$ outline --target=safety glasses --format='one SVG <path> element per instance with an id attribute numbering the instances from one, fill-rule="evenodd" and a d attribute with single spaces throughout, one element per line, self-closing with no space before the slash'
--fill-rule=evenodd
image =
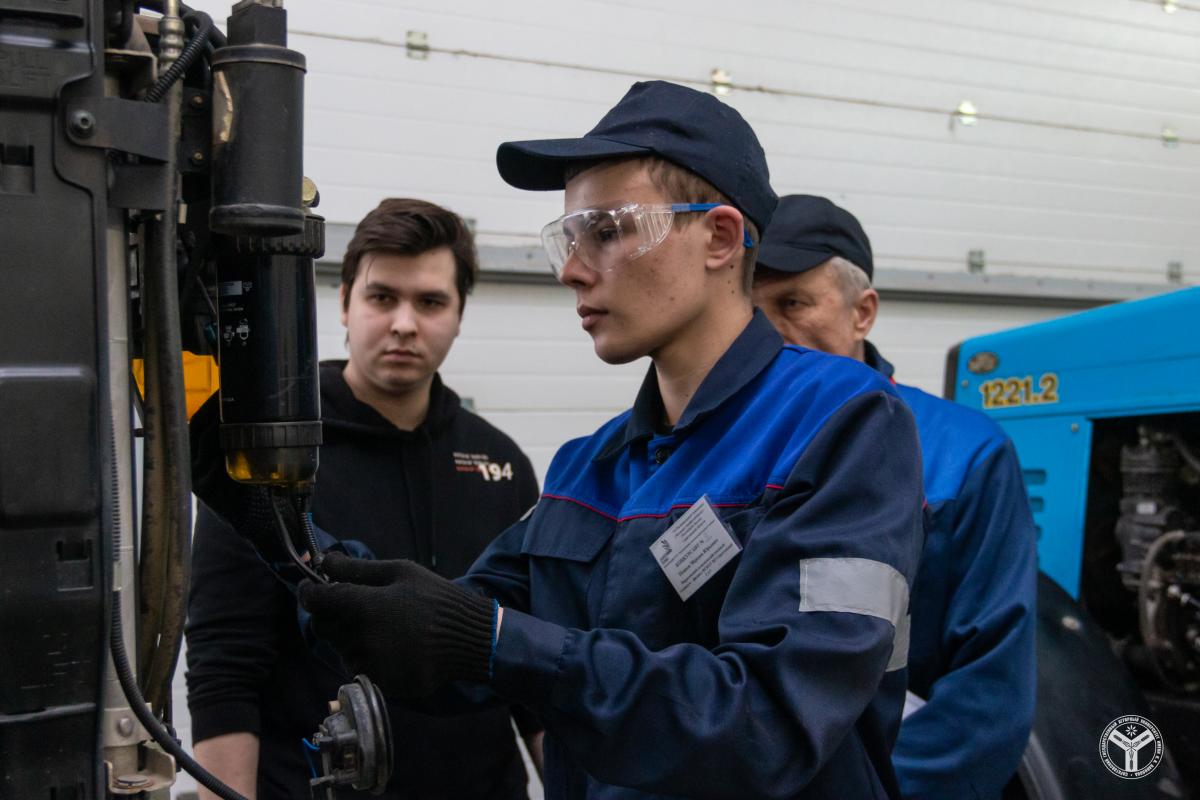
<path id="1" fill-rule="evenodd" d="M 566 262 L 573 255 L 593 271 L 610 271 L 619 265 L 636 259 L 652 250 L 665 240 L 676 214 L 708 211 L 723 204 L 712 203 L 640 204 L 632 203 L 616 209 L 584 209 L 563 216 L 545 226 L 540 236 L 555 276 L 559 277 Z M 746 248 L 753 246 L 748 234 L 743 235 Z"/>

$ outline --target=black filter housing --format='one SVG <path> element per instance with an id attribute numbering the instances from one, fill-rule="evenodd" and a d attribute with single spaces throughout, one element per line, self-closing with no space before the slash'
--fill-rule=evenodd
<path id="1" fill-rule="evenodd" d="M 245 237 L 224 241 L 224 255 L 218 262 L 218 342 L 222 423 L 220 433 L 228 474 L 241 482 L 288 487 L 306 486 L 315 478 L 321 434 L 318 367 L 317 361 L 314 259 L 324 251 L 324 218 L 308 213 L 304 231 L 300 236 L 268 239 Z"/>
<path id="2" fill-rule="evenodd" d="M 306 67 L 305 56 L 286 47 L 286 11 L 262 4 L 240 4 L 228 20 L 229 44 L 213 54 L 213 196 L 209 219 L 212 231 L 233 236 L 276 236 L 302 233 L 305 218 L 302 206 L 303 82 Z"/>

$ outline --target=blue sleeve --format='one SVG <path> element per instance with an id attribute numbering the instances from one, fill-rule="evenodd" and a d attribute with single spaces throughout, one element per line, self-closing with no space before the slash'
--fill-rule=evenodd
<path id="1" fill-rule="evenodd" d="M 862 559 L 898 579 L 904 602 L 916 568 L 922 540 L 921 468 L 912 415 L 899 399 L 882 391 L 852 399 L 833 415 L 808 446 L 745 544 L 716 624 L 718 643 L 713 649 L 686 642 L 653 651 L 632 632 L 618 629 L 573 630 L 506 608 L 497 646 L 494 689 L 537 710 L 555 742 L 597 780 L 653 792 L 699 798 L 794 797 L 843 746 L 855 725 L 876 694 L 893 652 L 894 622 L 861 612 L 801 609 L 801 563 L 809 559 Z M 871 767 L 860 749 L 862 769 Z"/>
<path id="2" fill-rule="evenodd" d="M 892 757 L 904 798 L 996 798 L 1016 768 L 1026 745 L 1034 714 L 1036 679 L 1035 644 L 1036 568 L 1036 535 L 1015 452 L 1008 442 L 991 453 L 969 474 L 957 498 L 944 511 L 950 539 L 941 559 L 946 563 L 922 565 L 945 576 L 948 600 L 939 644 L 946 670 L 932 685 L 926 704 L 905 719 Z"/>
<path id="3" fill-rule="evenodd" d="M 476 560 L 465 576 L 457 579 L 456 583 L 495 599 L 506 609 L 527 610 L 529 606 L 529 580 L 528 557 L 520 551 L 527 522 L 533 511 L 532 506 L 522 518 L 508 528 L 495 539 Z"/>

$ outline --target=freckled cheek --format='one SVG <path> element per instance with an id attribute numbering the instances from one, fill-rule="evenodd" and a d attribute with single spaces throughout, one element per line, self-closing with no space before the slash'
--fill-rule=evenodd
<path id="1" fill-rule="evenodd" d="M 665 309 L 695 303 L 703 290 L 702 271 L 698 269 L 690 271 L 679 269 L 677 265 L 659 261 L 652 265 L 642 274 L 643 284 L 637 289 L 644 304 L 654 308 Z"/>
<path id="2" fill-rule="evenodd" d="M 610 281 L 605 304 L 609 313 L 615 316 L 622 316 L 626 314 L 637 315 L 641 314 L 647 306 L 654 304 L 661 306 L 666 303 L 668 293 L 658 280 L 659 272 L 652 265 L 635 260 L 621 266 L 622 273 L 609 273 Z"/>

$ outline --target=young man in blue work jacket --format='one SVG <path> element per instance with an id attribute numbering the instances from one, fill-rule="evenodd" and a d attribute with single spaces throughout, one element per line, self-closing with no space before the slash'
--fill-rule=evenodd
<path id="1" fill-rule="evenodd" d="M 997 799 L 1023 753 L 1033 719 L 1036 675 L 1034 650 L 1036 586 L 1035 530 L 1014 449 L 1000 428 L 981 413 L 927 394 L 917 388 L 896 384 L 915 416 L 920 437 L 931 525 L 912 598 L 912 623 L 909 654 L 909 685 L 918 708 L 904 719 L 893 757 L 904 798 Z M 873 262 L 869 239 L 854 216 L 824 198 L 797 194 L 782 199 L 761 245 L 753 298 L 788 342 L 854 358 L 892 379 L 893 368 L 866 339 L 875 320 L 879 297 L 871 285 Z"/>
<path id="2" fill-rule="evenodd" d="M 519 189 L 565 190 L 566 214 L 543 229 L 542 240 L 559 280 L 574 291 L 581 323 L 604 361 L 621 364 L 648 355 L 653 362 L 632 409 L 557 452 L 536 508 L 489 547 L 462 580 L 453 584 L 410 562 L 328 559 L 331 584 L 304 583 L 300 599 L 314 615 L 315 631 L 339 648 L 350 666 L 374 677 L 390 694 L 431 698 L 443 708 L 466 696 L 502 698 L 532 707 L 545 723 L 545 784 L 548 798 L 884 798 L 898 795 L 889 756 L 904 700 L 906 642 L 900 636 L 923 538 L 921 471 L 913 417 L 886 378 L 858 363 L 785 345 L 765 317 L 752 311 L 749 288 L 755 243 L 776 205 L 762 148 L 741 115 L 712 96 L 673 84 L 637 83 L 592 131 L 581 138 L 505 143 L 496 154 L 501 177 Z"/>

